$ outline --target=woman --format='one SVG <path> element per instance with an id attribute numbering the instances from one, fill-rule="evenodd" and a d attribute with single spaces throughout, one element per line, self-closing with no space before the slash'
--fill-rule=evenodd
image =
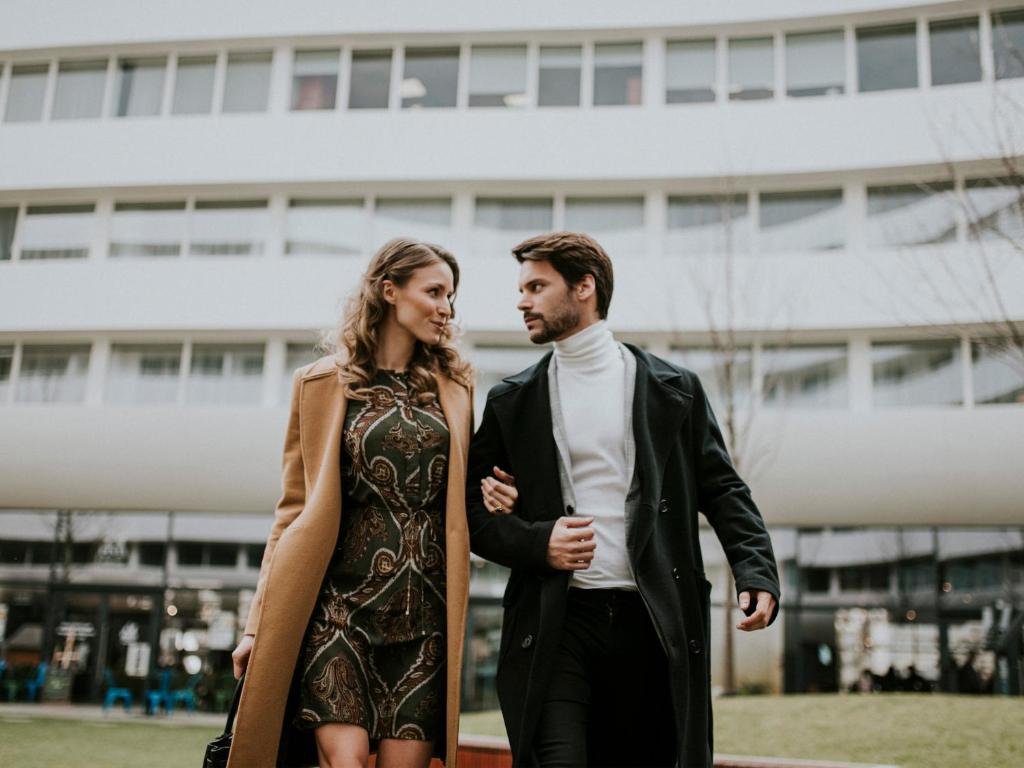
<path id="1" fill-rule="evenodd" d="M 243 639 L 233 653 L 236 677 L 246 670 L 229 763 L 232 768 L 284 765 L 366 766 L 369 752 L 376 746 L 381 768 L 426 766 L 433 753 L 455 766 L 462 650 L 468 592 L 469 553 L 463 488 L 471 423 L 471 372 L 452 344 L 451 323 L 459 273 L 455 258 L 442 248 L 408 239 L 394 239 L 377 251 L 342 319 L 334 354 L 296 372 L 283 460 L 283 487 Z"/>

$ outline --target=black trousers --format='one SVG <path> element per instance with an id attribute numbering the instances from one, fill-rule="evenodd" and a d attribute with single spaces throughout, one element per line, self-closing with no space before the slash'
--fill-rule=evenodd
<path id="1" fill-rule="evenodd" d="M 667 659 L 642 599 L 637 592 L 621 590 L 592 590 L 571 588 L 569 593 L 562 633 L 551 680 L 541 712 L 534 745 L 536 763 L 543 768 L 583 768 L 591 766 L 674 766 L 676 762 L 676 738 Z"/>

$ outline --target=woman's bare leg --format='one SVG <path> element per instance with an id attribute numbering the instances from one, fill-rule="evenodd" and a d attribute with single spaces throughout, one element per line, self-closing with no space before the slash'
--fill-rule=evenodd
<path id="1" fill-rule="evenodd" d="M 431 760 L 433 749 L 433 742 L 404 739 L 383 739 L 380 743 L 377 764 L 377 768 L 427 768 Z"/>
<path id="2" fill-rule="evenodd" d="M 367 768 L 369 757 L 369 740 L 368 733 L 363 727 L 351 724 L 330 723 L 317 727 L 314 732 L 315 736 L 320 768 Z"/>

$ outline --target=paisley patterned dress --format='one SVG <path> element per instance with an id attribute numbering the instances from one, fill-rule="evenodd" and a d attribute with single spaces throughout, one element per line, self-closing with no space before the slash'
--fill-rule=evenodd
<path id="1" fill-rule="evenodd" d="M 446 421 L 437 401 L 421 405 L 411 400 L 405 374 L 381 370 L 370 383 L 371 400 L 350 400 L 344 425 L 341 467 L 343 502 L 339 538 L 302 645 L 300 703 L 294 724 L 307 729 L 326 723 L 346 723 L 364 726 L 374 744 L 385 738 L 434 740 L 442 722 L 446 617 L 444 513 L 449 437 Z"/>

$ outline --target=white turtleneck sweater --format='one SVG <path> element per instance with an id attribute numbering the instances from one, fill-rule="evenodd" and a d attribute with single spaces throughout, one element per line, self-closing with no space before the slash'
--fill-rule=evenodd
<path id="1" fill-rule="evenodd" d="M 570 472 L 576 503 L 576 515 L 592 517 L 596 543 L 595 557 L 588 569 L 572 572 L 570 586 L 585 588 L 615 588 L 636 589 L 628 559 L 625 529 L 625 504 L 631 478 L 627 477 L 625 437 L 626 422 L 624 353 L 604 321 L 600 321 L 568 338 L 554 343 L 554 357 L 563 424 L 566 434 L 571 465 Z"/>

